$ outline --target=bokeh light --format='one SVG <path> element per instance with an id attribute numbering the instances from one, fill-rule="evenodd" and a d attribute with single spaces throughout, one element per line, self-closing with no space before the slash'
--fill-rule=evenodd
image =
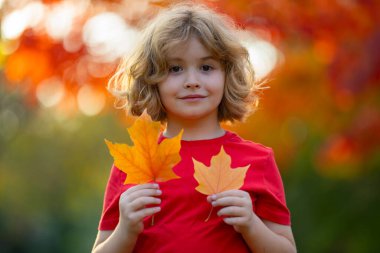
<path id="1" fill-rule="evenodd" d="M 78 106 L 81 111 L 86 115 L 91 116 L 98 114 L 103 108 L 105 105 L 106 101 L 104 93 L 100 91 L 95 90 L 94 88 L 89 85 L 85 85 L 80 88 L 80 89 L 77 95 Z"/>
<path id="2" fill-rule="evenodd" d="M 134 46 L 137 33 L 136 31 L 127 25 L 123 18 L 114 13 L 109 12 L 105 12 L 90 18 L 83 27 L 83 41 L 87 46 L 90 54 L 100 61 L 111 62 L 121 58 L 123 56 Z"/>
<path id="3" fill-rule="evenodd" d="M 252 39 L 246 42 L 246 46 L 249 52 L 251 61 L 255 72 L 255 76 L 258 81 L 265 79 L 276 67 L 279 62 L 280 52 L 270 42 L 258 39 L 254 40 Z"/>

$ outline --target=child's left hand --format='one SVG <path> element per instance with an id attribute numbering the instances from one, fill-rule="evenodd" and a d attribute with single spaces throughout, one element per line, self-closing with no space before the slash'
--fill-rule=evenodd
<path id="1" fill-rule="evenodd" d="M 219 216 L 224 216 L 223 220 L 226 223 L 233 226 L 235 230 L 240 233 L 252 228 L 254 222 L 255 216 L 252 207 L 252 201 L 250 196 L 247 192 L 240 190 L 228 190 L 230 191 L 225 191 L 218 194 L 211 195 L 207 197 L 208 202 L 210 202 L 213 207 L 221 207 L 217 214 Z"/>

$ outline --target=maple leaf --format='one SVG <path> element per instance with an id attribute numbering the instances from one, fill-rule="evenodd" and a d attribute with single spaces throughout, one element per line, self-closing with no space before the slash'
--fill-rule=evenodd
<path id="1" fill-rule="evenodd" d="M 193 158 L 194 166 L 194 177 L 199 184 L 196 188 L 197 191 L 206 195 L 210 195 L 218 193 L 229 190 L 238 189 L 243 185 L 244 181 L 249 165 L 232 169 L 230 166 L 231 164 L 231 160 L 230 156 L 226 153 L 222 147 L 219 153 L 212 157 L 210 167 L 205 166 L 203 163 L 199 162 Z"/>
<path id="2" fill-rule="evenodd" d="M 157 142 L 160 130 L 160 123 L 152 121 L 149 115 L 145 111 L 134 123 L 131 127 L 127 129 L 128 132 L 134 144 L 133 146 L 129 146 L 126 144 L 113 143 L 107 140 L 105 140 L 110 153 L 113 157 L 115 166 L 127 174 L 124 184 L 140 184 L 153 181 L 156 182 L 163 182 L 172 179 L 179 178 L 179 176 L 174 173 L 172 169 L 181 159 L 179 152 L 181 145 L 182 130 L 176 137 L 164 139 L 159 145 Z"/>

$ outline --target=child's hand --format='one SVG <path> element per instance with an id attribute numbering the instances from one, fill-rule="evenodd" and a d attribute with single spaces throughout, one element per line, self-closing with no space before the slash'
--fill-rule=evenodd
<path id="1" fill-rule="evenodd" d="M 142 185 L 137 185 L 130 188 L 121 194 L 119 202 L 120 216 L 120 225 L 125 228 L 126 228 L 128 233 L 132 235 L 137 235 L 142 232 L 144 227 L 143 223 L 143 219 L 148 216 L 152 215 L 160 211 L 160 207 L 147 207 L 147 205 L 156 205 L 161 203 L 161 199 L 156 196 L 161 196 L 161 192 L 157 184 L 140 184 Z"/>
<path id="2" fill-rule="evenodd" d="M 221 207 L 217 214 L 219 216 L 224 216 L 223 220 L 226 223 L 233 226 L 235 230 L 240 233 L 249 229 L 253 227 L 252 226 L 254 221 L 255 215 L 252 208 L 252 201 L 250 196 L 247 192 L 240 190 L 230 190 L 217 194 L 208 196 L 207 200 L 211 203 L 213 207 Z"/>

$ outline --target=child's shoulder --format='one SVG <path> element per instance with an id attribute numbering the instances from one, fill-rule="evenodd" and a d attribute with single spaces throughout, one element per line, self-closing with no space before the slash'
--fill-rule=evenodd
<path id="1" fill-rule="evenodd" d="M 253 154 L 261 156 L 268 156 L 273 154 L 273 152 L 272 148 L 266 146 L 260 143 L 254 142 L 253 141 L 244 139 L 234 132 L 228 131 L 227 133 L 229 136 L 225 144 L 227 147 L 241 153 L 246 153 L 251 155 Z"/>
<path id="2" fill-rule="evenodd" d="M 253 164 L 256 169 L 260 168 L 264 169 L 268 169 L 268 165 L 274 158 L 273 149 L 262 144 L 254 142 L 250 140 L 246 140 L 241 137 L 235 133 L 231 132 L 227 134 L 231 135 L 224 144 L 225 150 L 231 157 L 233 166 L 237 167 L 249 164 Z"/>

